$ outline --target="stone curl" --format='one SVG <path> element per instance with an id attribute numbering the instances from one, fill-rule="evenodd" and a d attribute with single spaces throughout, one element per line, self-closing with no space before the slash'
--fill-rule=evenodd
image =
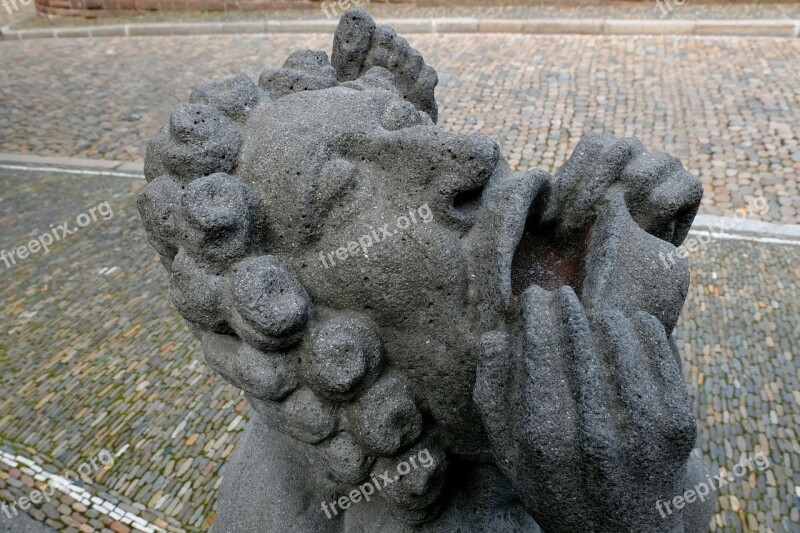
<path id="1" fill-rule="evenodd" d="M 399 373 L 386 371 L 380 330 L 366 317 L 315 307 L 294 268 L 272 249 L 266 201 L 238 171 L 249 121 L 259 108 L 296 93 L 343 87 L 351 91 L 378 91 L 387 102 L 374 119 L 386 132 L 434 124 L 436 113 L 433 91 L 435 76 L 416 51 L 389 29 L 378 26 L 371 30 L 368 47 L 345 60 L 340 45 L 335 46 L 333 66 L 324 51 L 295 51 L 279 69 L 265 69 L 256 84 L 243 74 L 196 88 L 149 144 L 144 168 L 148 183 L 139 195 L 138 205 L 149 239 L 170 272 L 170 298 L 202 342 L 206 359 L 212 369 L 243 391 L 250 404 L 270 425 L 291 437 L 313 446 L 331 478 L 347 486 L 365 481 L 378 460 L 399 462 L 426 434 L 426 424 L 417 401 Z M 318 169 L 318 186 L 311 200 L 320 217 L 356 185 L 357 169 L 348 159 L 334 156 Z M 396 509 L 408 508 L 413 516 L 430 514 L 440 492 L 440 483 L 412 476 L 400 481 L 385 498 Z M 438 466 L 427 474 L 443 477 L 444 448 L 430 441 Z"/>

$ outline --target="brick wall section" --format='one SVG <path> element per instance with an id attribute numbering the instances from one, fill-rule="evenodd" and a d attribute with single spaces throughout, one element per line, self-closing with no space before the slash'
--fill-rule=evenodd
<path id="1" fill-rule="evenodd" d="M 35 0 L 36 7 L 39 12 L 50 15 L 97 17 L 147 11 L 229 11 L 312 8 L 319 9 L 320 0 Z M 532 0 L 376 0 L 394 3 L 414 4 L 420 7 L 453 6 L 487 6 L 529 4 Z M 780 3 L 788 0 L 691 0 L 696 3 Z M 580 5 L 581 0 L 542 0 L 545 4 L 550 3 L 568 5 Z M 643 2 L 652 0 L 609 0 L 609 3 Z M 336 0 L 327 0 L 330 4 Z"/>
<path id="2" fill-rule="evenodd" d="M 50 15 L 95 17 L 147 11 L 228 11 L 282 9 L 317 8 L 320 3 L 312 0 L 35 0 L 39 12 Z"/>
<path id="3" fill-rule="evenodd" d="M 324 0 L 35 0 L 36 7 L 39 12 L 48 15 L 97 17 L 126 14 L 148 11 L 231 11 L 285 9 L 320 9 L 320 3 Z M 381 0 L 385 2 L 403 4 L 413 4 L 415 0 Z M 335 3 L 336 0 L 327 0 L 328 3 Z"/>

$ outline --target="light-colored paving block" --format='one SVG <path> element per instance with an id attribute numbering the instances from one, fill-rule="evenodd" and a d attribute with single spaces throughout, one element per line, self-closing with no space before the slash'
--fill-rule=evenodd
<path id="1" fill-rule="evenodd" d="M 629 35 L 688 35 L 695 33 L 695 22 L 690 20 L 649 21 L 641 20 L 606 20 L 604 26 L 604 34 Z"/>
<path id="2" fill-rule="evenodd" d="M 754 36 L 789 37 L 795 36 L 796 28 L 796 21 L 790 20 L 786 21 L 776 20 L 732 20 L 728 21 L 714 20 L 698 20 L 696 23 L 696 33 L 699 35 L 731 35 Z"/>
<path id="3" fill-rule="evenodd" d="M 439 18 L 433 20 L 434 30 L 437 33 L 476 33 L 478 29 L 479 20 L 475 18 Z"/>
<path id="4" fill-rule="evenodd" d="M 123 36 L 125 35 L 125 25 L 104 25 L 90 28 L 90 35 L 93 37 Z"/>
<path id="5" fill-rule="evenodd" d="M 498 20 L 486 19 L 480 21 L 478 27 L 478 33 L 521 33 L 523 26 L 523 20 L 515 19 Z"/>
<path id="6" fill-rule="evenodd" d="M 88 37 L 91 35 L 89 27 L 77 27 L 73 28 L 58 28 L 54 30 L 56 38 L 65 38 Z"/>
<path id="7" fill-rule="evenodd" d="M 378 20 L 377 23 L 388 25 L 394 28 L 398 34 L 411 33 L 431 33 L 434 31 L 432 19 L 389 19 L 385 20 Z"/>
<path id="8" fill-rule="evenodd" d="M 264 33 L 267 31 L 267 21 L 254 21 L 250 22 L 229 22 L 223 23 L 219 33 L 232 34 L 241 34 Z"/>
<path id="9" fill-rule="evenodd" d="M 172 35 L 174 25 L 170 23 L 150 23 L 146 24 L 134 24 L 126 25 L 127 31 L 127 35 L 134 36 L 159 36 Z"/>
<path id="10" fill-rule="evenodd" d="M 531 20 L 523 22 L 523 33 L 543 34 L 602 34 L 605 21 L 601 19 L 587 19 L 583 20 L 573 19 L 540 19 L 538 20 Z"/>
<path id="11" fill-rule="evenodd" d="M 35 29 L 15 31 L 11 30 L 10 35 L 16 35 L 17 38 L 25 40 L 28 39 L 55 38 L 55 31 L 52 29 L 43 29 Z M 4 38 L 6 35 L 4 32 Z"/>
<path id="12" fill-rule="evenodd" d="M 220 22 L 210 22 L 208 23 L 174 24 L 172 30 L 172 34 L 177 35 L 192 35 L 215 34 L 223 33 L 223 29 L 224 23 Z"/>
<path id="13" fill-rule="evenodd" d="M 144 161 L 134 161 L 132 162 L 124 162 L 119 164 L 115 169 L 117 172 L 121 172 L 144 175 Z"/>
<path id="14" fill-rule="evenodd" d="M 326 21 L 318 20 L 316 21 L 312 20 L 306 21 L 299 20 L 295 21 L 268 21 L 266 31 L 272 33 L 334 33 L 338 24 L 337 20 Z"/>

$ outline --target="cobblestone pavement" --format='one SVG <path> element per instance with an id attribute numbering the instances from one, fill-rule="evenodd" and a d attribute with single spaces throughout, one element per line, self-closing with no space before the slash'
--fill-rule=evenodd
<path id="1" fill-rule="evenodd" d="M 410 18 L 467 17 L 511 19 L 564 18 L 660 19 L 776 19 L 800 17 L 800 6 L 797 2 L 763 3 L 754 2 L 742 3 L 719 2 L 698 4 L 689 0 L 679 6 L 676 0 L 662 3 L 663 8 L 653 0 L 646 0 L 639 2 L 604 0 L 586 0 L 566 3 L 551 0 L 547 1 L 530 1 L 529 5 L 507 6 L 473 6 L 417 7 L 409 5 L 386 4 L 376 1 L 362 6 L 378 18 Z M 136 22 L 184 21 L 279 20 L 326 19 L 331 13 L 326 14 L 320 7 L 305 9 L 217 12 L 154 12 L 125 17 L 103 17 L 87 20 L 74 17 L 62 17 L 58 18 L 38 17 L 28 19 L 14 27 L 18 29 L 25 28 Z"/>
<path id="2" fill-rule="evenodd" d="M 482 131 L 498 141 L 515 169 L 543 168 L 551 171 L 565 160 L 582 134 L 601 130 L 620 136 L 638 136 L 649 148 L 669 151 L 682 159 L 690 170 L 700 176 L 706 189 L 701 212 L 726 217 L 754 196 L 765 195 L 771 206 L 763 220 L 796 223 L 800 220 L 798 177 L 800 166 L 800 79 L 797 74 L 800 40 L 763 38 L 651 36 L 411 35 L 410 40 L 440 72 L 441 83 L 437 91 L 442 125 L 457 131 Z M 0 145 L 1 151 L 127 160 L 142 159 L 147 140 L 168 118 L 171 108 L 187 98 L 192 86 L 242 71 L 256 79 L 263 68 L 277 66 L 297 47 L 329 49 L 331 35 L 271 35 L 197 36 L 87 39 L 49 39 L 0 43 L 0 54 L 4 59 L 0 80 Z"/>
<path id="3" fill-rule="evenodd" d="M 785 246 L 739 241 L 713 241 L 706 251 L 688 256 L 687 261 L 691 269 L 692 284 L 675 337 L 684 359 L 684 375 L 695 403 L 699 432 L 698 445 L 711 465 L 711 474 L 742 475 L 736 464 L 746 464 L 759 449 L 769 457 L 770 466 L 763 471 L 748 467 L 744 475 L 719 490 L 717 509 L 712 530 L 800 532 L 800 441 L 797 432 L 800 427 L 800 307 L 800 245 Z"/>
<path id="4" fill-rule="evenodd" d="M 4 174 L 0 181 L 0 249 L 14 248 L 47 231 L 51 225 L 69 221 L 69 228 L 77 228 L 76 217 L 107 200 L 114 216 L 99 220 L 56 243 L 48 255 L 37 254 L 8 270 L 4 263 L 1 318 L 5 330 L 0 340 L 0 391 L 0 437 L 8 440 L 1 450 L 26 457 L 53 473 L 74 470 L 104 449 L 122 453 L 112 469 L 98 472 L 91 492 L 106 500 L 115 501 L 154 525 L 199 528 L 211 516 L 211 503 L 220 465 L 231 452 L 242 428 L 245 404 L 237 391 L 210 374 L 185 328 L 164 300 L 165 278 L 140 228 L 134 199 L 144 181 L 115 178 L 77 178 L 71 175 L 24 179 L 18 174 Z M 54 527 L 89 525 L 124 530 L 111 516 L 96 513 L 70 498 L 63 497 L 30 514 Z M 35 481 L 20 468 L 0 472 L 0 497 L 9 500 L 6 490 L 19 497 L 30 492 Z"/>
<path id="5" fill-rule="evenodd" d="M 0 170 L 0 250 L 14 248 L 66 221 L 73 230 L 79 215 L 107 201 L 114 215 L 98 219 L 56 243 L 45 256 L 41 251 L 9 268 L 0 262 L 4 280 L 0 293 L 0 321 L 6 329 L 0 337 L 0 455 L 22 456 L 51 472 L 74 470 L 105 448 L 119 454 L 112 468 L 99 469 L 82 487 L 111 505 L 114 511 L 99 512 L 96 507 L 65 495 L 28 512 L 36 519 L 66 531 L 129 531 L 122 513 L 130 512 L 152 525 L 171 530 L 206 530 L 214 518 L 214 492 L 250 412 L 238 391 L 213 374 L 203 362 L 199 347 L 167 300 L 167 277 L 140 227 L 134 199 L 144 180 L 52 174 Z M 719 489 L 714 530 L 787 532 L 800 530 L 800 443 L 796 432 L 800 422 L 800 300 L 800 246 L 716 239 L 688 257 L 694 281 L 675 337 L 685 356 L 684 373 L 697 406 L 700 447 L 712 466 L 712 473 L 731 472 L 736 464 L 762 450 L 769 456 L 770 468 L 750 470 L 740 479 Z M 32 467 L 8 464 L 0 458 L 0 499 L 12 502 L 29 494 L 37 484 Z"/>

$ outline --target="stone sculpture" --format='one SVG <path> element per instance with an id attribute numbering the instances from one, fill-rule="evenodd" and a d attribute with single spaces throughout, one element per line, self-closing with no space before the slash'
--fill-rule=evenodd
<path id="1" fill-rule="evenodd" d="M 541 171 L 513 174 L 495 142 L 485 136 L 456 134 L 437 128 L 436 73 L 405 40 L 358 9 L 344 14 L 335 36 L 331 61 L 323 51 L 295 51 L 280 69 L 266 69 L 255 84 L 245 75 L 196 88 L 149 144 L 139 208 L 148 235 L 170 275 L 170 298 L 201 343 L 209 366 L 245 393 L 256 414 L 228 464 L 219 496 L 216 531 L 400 532 L 423 531 L 704 531 L 710 519 L 708 503 L 658 508 L 707 475 L 697 455 L 691 455 L 697 429 L 670 337 L 685 299 L 690 276 L 683 261 L 658 261 L 683 241 L 698 209 L 703 189 L 673 156 L 646 151 L 637 140 L 587 135 L 555 177 Z"/>

